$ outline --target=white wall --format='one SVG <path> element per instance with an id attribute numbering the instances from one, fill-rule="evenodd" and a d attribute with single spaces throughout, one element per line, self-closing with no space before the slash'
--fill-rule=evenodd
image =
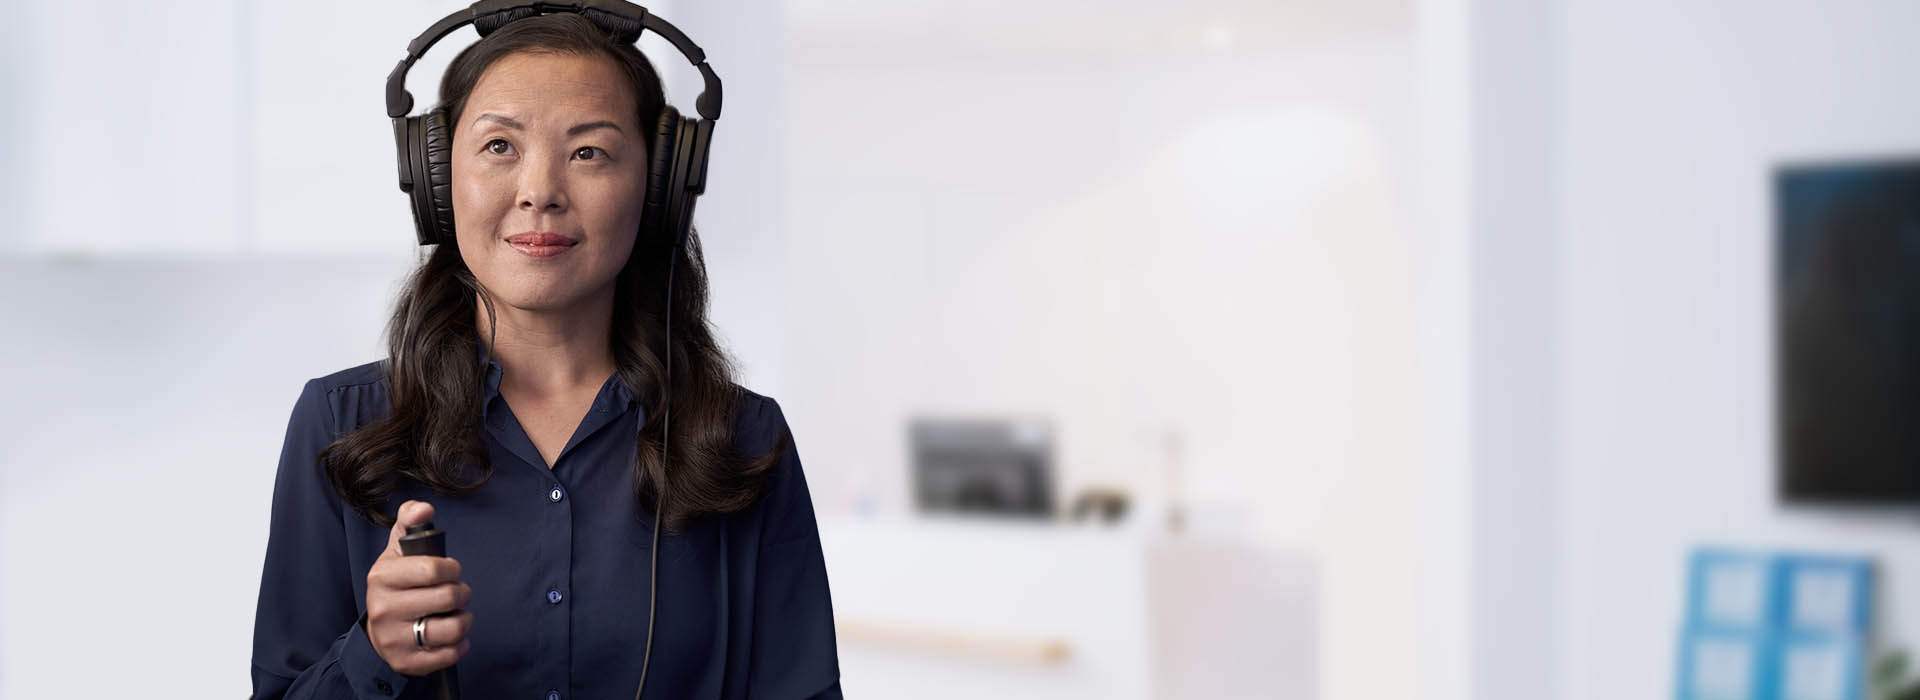
<path id="1" fill-rule="evenodd" d="M 1558 511 L 1556 487 L 1557 296 L 1555 218 L 1558 160 L 1556 7 L 1526 0 L 1423 0 L 1417 4 L 1420 88 L 1418 245 L 1421 438 L 1418 464 L 1415 615 L 1419 697 L 1441 700 L 1523 700 L 1556 697 Z"/>
<path id="2" fill-rule="evenodd" d="M 120 259 L 97 262 L 0 261 L 0 296 L 21 301 L 1 309 L 0 365 L 7 389 L 0 403 L 0 623 L 0 698 L 244 696 L 276 462 L 294 402 L 305 380 L 381 356 L 380 329 L 408 262 L 355 258 L 161 260 Z"/>
<path id="3" fill-rule="evenodd" d="M 1217 2 L 1171 14 L 1149 3 L 1127 2 L 1038 26 L 1004 1 L 923 24 L 917 11 L 897 8 L 835 15 L 839 32 L 809 35 L 819 18 L 799 17 L 785 81 L 787 197 L 793 228 L 789 414 L 810 461 L 834 469 L 811 482 L 822 511 L 842 510 L 864 493 L 895 513 L 908 506 L 903 419 L 915 412 L 1046 414 L 1060 421 L 1063 494 L 1093 482 L 1126 485 L 1146 499 L 1145 518 L 1166 492 L 1164 433 L 1183 437 L 1187 493 L 1212 509 L 1239 514 L 1239 535 L 1322 557 L 1321 698 L 1340 699 L 1418 697 L 1412 671 L 1413 552 L 1415 237 L 1410 229 L 1415 85 L 1410 7 L 1397 3 L 1311 3 L 1281 7 Z M 1231 28 L 1232 41 L 1210 50 L 1204 42 L 1209 17 Z"/>
<path id="4" fill-rule="evenodd" d="M 7 10 L 11 32 L 23 38 L 21 62 L 11 65 L 22 89 L 8 95 L 9 111 L 18 109 L 8 163 L 25 174 L 19 209 L 10 209 L 9 238 L 20 242 L 8 252 L 88 252 L 135 249 L 165 254 L 191 254 L 235 247 L 241 234 L 234 193 L 241 183 L 242 150 L 233 135 L 242 129 L 239 93 L 242 76 L 237 27 L 240 15 L 233 0 L 197 4 L 190 12 L 162 3 L 9 3 Z"/>
<path id="5" fill-rule="evenodd" d="M 1535 0 L 1476 0 L 1467 3 L 1470 40 L 1469 212 L 1472 270 L 1469 287 L 1473 348 L 1470 355 L 1472 493 L 1475 499 L 1469 524 L 1474 540 L 1472 609 L 1474 700 L 1528 700 L 1558 695 L 1555 664 L 1557 519 L 1555 452 L 1558 335 L 1554 229 L 1558 164 L 1554 4 Z"/>
<path id="6" fill-rule="evenodd" d="M 1567 699 L 1651 698 L 1671 695 L 1685 552 L 1698 543 L 1792 546 L 1873 554 L 1883 563 L 1885 636 L 1910 648 L 1920 644 L 1920 526 L 1908 518 L 1786 511 L 1774 503 L 1770 471 L 1769 310 L 1769 169 L 1784 159 L 1920 151 L 1920 63 L 1912 33 L 1920 24 L 1920 4 L 1899 0 L 1669 3 L 1649 0 L 1563 0 L 1560 18 L 1564 163 L 1560 201 L 1560 428 L 1563 629 L 1560 656 Z"/>

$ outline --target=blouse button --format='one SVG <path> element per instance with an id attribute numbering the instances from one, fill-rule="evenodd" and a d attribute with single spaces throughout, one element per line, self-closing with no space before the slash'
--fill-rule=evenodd
<path id="1" fill-rule="evenodd" d="M 380 693 L 384 695 L 392 695 L 392 688 L 388 681 L 381 679 L 376 679 L 375 684 Z"/>
<path id="2" fill-rule="evenodd" d="M 563 497 L 563 491 L 558 487 L 556 486 L 552 488 L 549 494 L 550 501 L 558 503 Z"/>
<path id="3" fill-rule="evenodd" d="M 552 588 L 547 593 L 547 598 L 550 603 L 555 604 L 560 603 L 563 597 L 561 592 L 556 588 Z"/>

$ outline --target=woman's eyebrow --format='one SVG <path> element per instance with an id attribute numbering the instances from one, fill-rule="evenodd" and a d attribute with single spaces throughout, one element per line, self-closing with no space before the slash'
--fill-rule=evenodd
<path id="1" fill-rule="evenodd" d="M 625 136 L 624 131 L 615 122 L 603 120 L 575 125 L 567 130 L 566 135 L 570 137 L 598 128 L 611 128 Z M 525 126 L 517 121 L 501 115 L 490 113 L 485 113 L 476 118 L 475 124 L 485 121 L 494 121 L 510 129 L 523 130 Z"/>
<path id="2" fill-rule="evenodd" d="M 567 134 L 570 137 L 591 130 L 601 128 L 610 128 L 624 136 L 624 131 L 614 122 L 604 120 L 576 125 L 568 129 Z"/>

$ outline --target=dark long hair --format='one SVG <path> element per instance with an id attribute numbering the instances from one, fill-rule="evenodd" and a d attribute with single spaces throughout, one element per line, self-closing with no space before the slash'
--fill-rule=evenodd
<path id="1" fill-rule="evenodd" d="M 736 512 L 751 506 L 765 489 L 768 472 L 792 440 L 787 433 L 764 455 L 742 455 L 733 442 L 734 416 L 741 397 L 730 358 L 714 339 L 706 318 L 707 282 L 697 231 L 690 234 L 672 277 L 672 380 L 669 392 L 658 391 L 666 365 L 662 352 L 669 262 L 674 249 L 669 231 L 650 231 L 644 221 L 630 256 L 617 277 L 609 341 L 620 381 L 641 401 L 648 421 L 637 440 L 636 497 L 650 513 L 658 485 L 664 484 L 663 518 L 670 532 L 703 515 Z M 493 316 L 493 301 L 464 262 L 455 243 L 438 244 L 407 280 L 386 328 L 389 356 L 382 364 L 392 400 L 391 414 L 338 439 L 319 454 L 324 470 L 340 498 L 370 521 L 390 528 L 394 518 L 382 511 L 387 498 L 407 477 L 444 494 L 463 494 L 482 486 L 492 469 L 480 419 L 488 370 L 476 326 L 476 294 Z M 619 42 L 578 14 L 556 13 L 511 21 L 458 53 L 441 79 L 439 109 L 446 109 L 449 130 L 459 124 L 466 100 L 486 69 L 500 58 L 517 53 L 562 53 L 607 57 L 621 67 L 632 86 L 647 153 L 654 153 L 654 120 L 666 98 L 652 63 L 630 43 Z M 663 449 L 663 392 L 671 402 L 671 455 Z"/>

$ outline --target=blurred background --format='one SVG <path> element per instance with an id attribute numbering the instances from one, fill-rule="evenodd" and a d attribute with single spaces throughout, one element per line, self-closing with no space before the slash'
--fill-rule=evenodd
<path id="1" fill-rule="evenodd" d="M 728 92 L 697 221 L 708 253 L 714 323 L 752 387 L 785 407 L 810 481 L 832 584 L 845 692 L 863 698 L 1233 698 L 1372 699 L 1880 698 L 1903 685 L 1896 656 L 1920 639 L 1920 455 L 1903 436 L 1920 434 L 1919 336 L 1920 208 L 1920 5 L 1907 0 L 1301 0 L 884 2 L 880 0 L 671 0 L 646 4 L 703 45 Z M 380 90 L 408 40 L 464 2 L 401 0 L 370 7 L 236 1 L 8 3 L 0 35 L 0 132 L 12 136 L 0 181 L 0 334 L 0 697 L 243 696 L 275 466 L 289 413 L 305 380 L 383 357 L 381 329 L 401 277 L 419 260 Z M 410 73 L 418 112 L 432 101 L 443 66 L 475 35 L 461 28 Z M 641 40 L 685 112 L 699 86 L 692 68 L 652 35 Z"/>

